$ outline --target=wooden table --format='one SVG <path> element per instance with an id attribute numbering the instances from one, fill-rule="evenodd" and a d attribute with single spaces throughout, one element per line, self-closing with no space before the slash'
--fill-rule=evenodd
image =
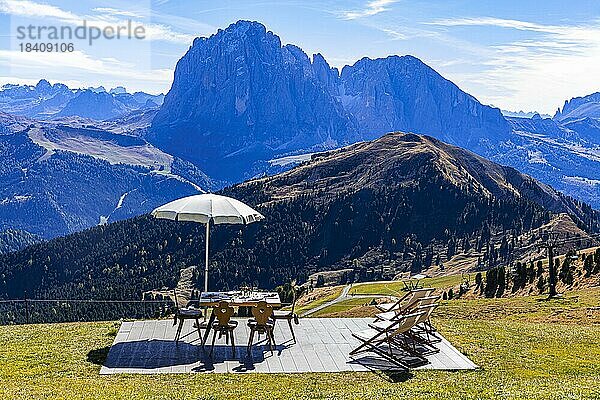
<path id="1" fill-rule="evenodd" d="M 243 294 L 239 291 L 232 291 L 228 292 L 202 292 L 198 304 L 200 308 L 217 306 L 222 301 L 226 301 L 231 307 L 253 307 L 261 301 L 265 301 L 274 308 L 280 308 L 282 305 L 281 300 L 277 292 L 251 292 L 247 294 Z M 215 316 L 211 312 L 201 345 L 205 344 L 210 332 L 212 325 L 215 320 Z"/>

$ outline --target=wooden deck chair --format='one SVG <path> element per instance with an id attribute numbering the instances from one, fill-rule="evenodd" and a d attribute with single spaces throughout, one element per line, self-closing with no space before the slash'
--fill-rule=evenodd
<path id="1" fill-rule="evenodd" d="M 410 304 L 406 305 L 406 306 L 396 310 L 380 313 L 375 316 L 376 320 L 392 320 L 400 317 L 401 315 L 406 314 L 413 313 L 419 306 L 433 304 L 437 302 L 441 296 L 437 295 L 435 296 L 430 296 L 420 297 Z"/>
<path id="2" fill-rule="evenodd" d="M 361 341 L 360 345 L 350 352 L 350 355 L 355 355 L 361 352 L 369 351 L 373 352 L 402 367 L 408 370 L 408 366 L 394 354 L 394 349 L 401 349 L 416 357 L 424 362 L 428 362 L 427 359 L 417 352 L 414 344 L 410 347 L 406 340 L 408 332 L 415 326 L 417 320 L 424 312 L 415 313 L 404 315 L 400 318 L 392 321 L 380 321 L 370 324 L 370 328 L 359 332 L 353 333 L 354 337 Z"/>
<path id="3" fill-rule="evenodd" d="M 431 347 L 435 347 L 432 344 L 441 342 L 441 338 L 436 334 L 436 329 L 432 325 L 430 319 L 433 312 L 439 304 L 437 303 L 431 303 L 433 304 L 422 305 L 417 308 L 417 311 L 424 311 L 425 313 L 420 317 L 412 331 L 416 336 L 416 338 L 420 338 L 422 342 Z"/>
<path id="4" fill-rule="evenodd" d="M 262 334 L 266 334 L 267 339 L 270 349 L 272 355 L 273 353 L 274 336 L 273 334 L 274 322 L 270 318 L 273 312 L 273 308 L 264 301 L 260 301 L 255 306 L 250 309 L 254 318 L 253 318 L 248 321 L 248 326 L 250 329 L 250 334 L 248 343 L 247 352 L 250 353 L 255 333 Z"/>
<path id="5" fill-rule="evenodd" d="M 212 324 L 213 334 L 212 344 L 210 353 L 212 356 L 217 333 L 218 333 L 220 339 L 224 334 L 228 345 L 231 339 L 232 354 L 235 358 L 235 352 L 234 331 L 238 324 L 237 320 L 232 322 L 231 318 L 234 313 L 234 309 L 225 301 L 221 301 L 218 305 L 213 308 L 213 313 L 217 320 Z"/>
<path id="6" fill-rule="evenodd" d="M 394 302 L 379 304 L 376 306 L 380 311 L 385 312 L 394 311 L 398 310 L 401 312 L 415 303 L 419 298 L 429 296 L 434 292 L 435 288 L 421 288 L 412 290 L 407 293 L 401 298 Z"/>

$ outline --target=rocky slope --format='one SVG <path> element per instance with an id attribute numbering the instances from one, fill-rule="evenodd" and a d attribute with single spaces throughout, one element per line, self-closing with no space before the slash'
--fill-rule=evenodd
<path id="1" fill-rule="evenodd" d="M 353 65 L 344 67 L 338 84 L 340 88 L 340 99 L 346 110 L 357 119 L 360 133 L 378 136 L 389 131 L 407 131 L 431 135 L 446 142 L 483 153 L 489 152 L 496 144 L 509 138 L 510 128 L 498 109 L 482 105 L 473 97 L 462 91 L 453 83 L 445 79 L 434 70 L 413 56 L 391 56 L 383 59 L 373 59 L 364 58 Z"/>
<path id="2" fill-rule="evenodd" d="M 185 195 L 197 193 L 201 189 L 213 189 L 213 182 L 191 164 L 166 154 L 139 138 L 116 134 L 105 130 L 31 120 L 0 113 L 0 230 L 15 229 L 24 230 L 44 238 L 51 238 L 81 230 L 98 224 L 130 217 L 144 213 L 163 203 Z"/>
<path id="3" fill-rule="evenodd" d="M 562 110 L 559 108 L 553 118 L 558 121 L 562 121 L 570 119 L 576 119 L 586 117 L 597 119 L 600 119 L 600 92 L 585 96 L 573 98 L 565 102 Z"/>

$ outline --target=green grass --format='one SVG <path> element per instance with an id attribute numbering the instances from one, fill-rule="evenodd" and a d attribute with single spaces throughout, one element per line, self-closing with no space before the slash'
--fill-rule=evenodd
<path id="1" fill-rule="evenodd" d="M 495 321 L 497 320 L 508 321 L 549 322 L 554 322 L 568 324 L 600 324 L 600 311 L 589 312 L 588 308 L 600 306 L 600 287 L 569 292 L 563 296 L 548 301 L 547 295 L 529 296 L 523 296 L 501 299 L 491 299 L 479 298 L 472 300 L 456 300 L 442 302 L 443 306 L 437 309 L 436 316 L 448 319 L 454 318 Z"/>
<path id="2" fill-rule="evenodd" d="M 38 398 L 77 399 L 87 398 L 96 399 L 229 399 L 387 399 L 391 398 L 440 399 L 600 399 L 600 345 L 600 316 L 588 317 L 585 311 L 588 307 L 600 305 L 600 289 L 578 291 L 562 300 L 542 301 L 539 297 L 480 300 L 461 300 L 444 302 L 434 321 L 444 335 L 482 368 L 475 371 L 417 371 L 392 377 L 379 373 L 369 373 L 234 375 L 221 374 L 167 375 L 121 375 L 99 376 L 100 363 L 114 338 L 113 322 L 0 327 L 0 399 L 34 399 Z"/>
<path id="3" fill-rule="evenodd" d="M 344 312 L 352 309 L 356 307 L 359 307 L 367 305 L 373 300 L 377 299 L 377 297 L 371 297 L 367 298 L 361 297 L 359 298 L 352 298 L 346 299 L 334 304 L 329 306 L 310 315 L 310 317 L 322 317 L 333 313 Z"/>
<path id="4" fill-rule="evenodd" d="M 301 305 L 296 305 L 295 312 L 300 315 L 304 312 L 310 310 L 319 306 L 329 301 L 331 301 L 339 297 L 344 287 L 345 286 L 338 286 L 331 288 L 331 293 L 325 296 L 321 296 L 312 301 Z"/>
<path id="5" fill-rule="evenodd" d="M 355 284 L 350 290 L 349 294 L 358 294 L 367 295 L 371 294 L 401 296 L 405 294 L 405 284 L 401 281 L 393 281 L 395 282 L 377 283 L 365 283 Z M 426 278 L 420 281 L 423 287 L 433 287 L 438 289 L 445 290 L 449 288 L 458 286 L 462 282 L 462 278 L 460 274 L 453 275 L 431 278 Z M 475 274 L 470 274 L 471 284 L 474 284 Z"/>

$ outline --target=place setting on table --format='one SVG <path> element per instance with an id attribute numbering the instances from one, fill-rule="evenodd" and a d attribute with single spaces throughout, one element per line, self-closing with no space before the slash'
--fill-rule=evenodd
<path id="1" fill-rule="evenodd" d="M 281 301 L 278 293 L 276 292 L 261 291 L 255 288 L 247 287 L 243 287 L 238 290 L 218 292 L 205 292 L 201 293 L 198 302 L 199 307 L 212 307 L 224 300 L 234 307 L 249 307 L 253 306 L 259 302 L 264 301 L 272 307 L 277 308 L 281 306 Z"/>
<path id="2" fill-rule="evenodd" d="M 277 292 L 261 291 L 254 287 L 246 286 L 242 286 L 239 290 L 202 292 L 197 302 L 199 308 L 212 308 L 208 321 L 201 324 L 205 330 L 202 340 L 203 347 L 210 334 L 211 330 L 219 330 L 219 338 L 223 335 L 229 336 L 233 346 L 233 331 L 237 325 L 237 321 L 230 320 L 234 312 L 233 306 L 242 309 L 252 309 L 262 305 L 271 309 L 279 308 L 283 305 Z M 209 313 L 205 313 L 205 318 Z M 213 343 L 215 338 L 213 334 Z"/>

